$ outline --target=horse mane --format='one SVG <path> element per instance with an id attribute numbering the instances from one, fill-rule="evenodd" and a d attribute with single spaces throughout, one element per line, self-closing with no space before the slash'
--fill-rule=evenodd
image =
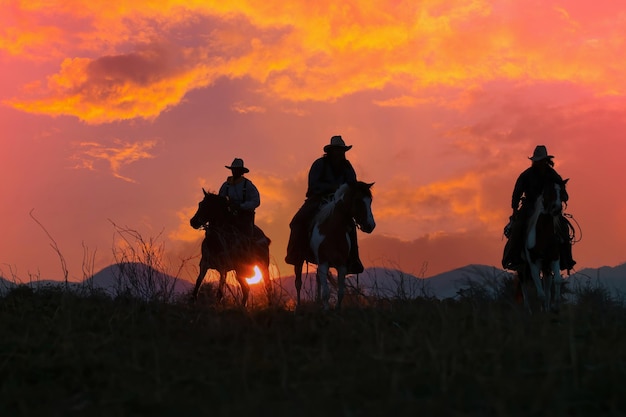
<path id="1" fill-rule="evenodd" d="M 374 185 L 372 184 L 368 184 L 362 181 L 358 181 L 352 184 L 357 187 L 365 196 L 371 199 L 373 196 L 371 190 L 371 185 Z"/>
<path id="2" fill-rule="evenodd" d="M 342 200 L 344 196 L 347 192 L 349 188 L 349 184 L 343 184 L 336 190 L 331 201 L 326 204 L 322 206 L 316 215 L 314 221 L 317 222 L 321 222 L 330 217 L 332 214 L 337 203 Z"/>
<path id="3" fill-rule="evenodd" d="M 346 183 L 342 184 L 335 192 L 331 201 L 321 207 L 314 219 L 317 222 L 321 222 L 330 217 L 332 214 L 338 202 L 342 201 L 351 189 L 355 188 L 362 193 L 366 197 L 372 199 L 371 185 L 361 181 L 355 181 L 357 182 Z"/>
<path id="4" fill-rule="evenodd" d="M 212 195 L 219 196 L 218 192 L 210 189 L 209 190 L 205 190 L 204 188 L 201 189 L 204 191 L 205 195 Z"/>
<path id="5" fill-rule="evenodd" d="M 225 203 L 227 200 L 227 198 L 218 194 L 217 192 L 209 191 L 207 191 L 203 189 L 205 195 L 205 199 L 210 198 L 208 199 L 219 200 L 223 200 Z"/>

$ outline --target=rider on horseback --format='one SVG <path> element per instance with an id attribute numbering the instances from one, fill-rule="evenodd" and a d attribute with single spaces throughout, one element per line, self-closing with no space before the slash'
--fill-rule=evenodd
<path id="1" fill-rule="evenodd" d="M 258 190 L 254 184 L 249 179 L 244 177 L 243 174 L 249 172 L 248 168 L 244 167 L 244 161 L 239 158 L 235 158 L 230 166 L 224 166 L 232 171 L 232 176 L 228 177 L 221 187 L 218 194 L 228 199 L 230 212 L 232 215 L 232 222 L 234 227 L 244 236 L 253 237 L 254 231 L 255 210 L 260 204 L 260 195 Z"/>
<path id="2" fill-rule="evenodd" d="M 309 236 L 312 220 L 322 204 L 343 184 L 356 181 L 356 173 L 350 162 L 346 158 L 345 153 L 353 147 L 346 145 L 341 136 L 333 136 L 329 144 L 324 147 L 325 154 L 313 162 L 308 175 L 308 187 L 305 201 L 290 223 L 291 232 L 287 249 L 286 263 L 294 265 L 299 261 L 304 260 L 313 261 L 309 244 Z M 351 248 L 347 274 L 355 274 L 363 272 L 363 266 L 359 258 L 357 244 L 356 227 L 352 227 L 349 232 L 351 243 Z"/>
<path id="3" fill-rule="evenodd" d="M 561 201 L 568 202 L 568 195 L 565 189 L 565 182 L 559 174 L 554 169 L 553 155 L 549 155 L 544 145 L 537 145 L 532 156 L 528 158 L 532 161 L 532 166 L 522 172 L 516 181 L 512 197 L 512 206 L 513 212 L 509 224 L 504 228 L 508 241 L 505 247 L 502 262 L 503 268 L 511 270 L 517 270 L 523 265 L 522 252 L 524 246 L 525 232 L 529 218 L 533 214 L 535 202 L 542 192 L 544 186 L 548 181 L 561 185 Z M 560 227 L 562 244 L 560 264 L 562 270 L 571 270 L 576 262 L 572 259 L 571 240 L 569 233 L 569 222 L 561 215 Z"/>

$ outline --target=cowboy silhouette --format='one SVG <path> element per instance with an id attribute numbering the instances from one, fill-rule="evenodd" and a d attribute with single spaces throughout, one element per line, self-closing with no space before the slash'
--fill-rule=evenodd
<path id="1" fill-rule="evenodd" d="M 345 153 L 351 149 L 352 145 L 347 146 L 341 136 L 332 136 L 330 142 L 323 149 L 325 154 L 313 162 L 308 175 L 308 187 L 305 201 L 293 218 L 290 223 L 291 231 L 287 249 L 286 263 L 294 265 L 299 261 L 313 259 L 309 245 L 309 236 L 312 220 L 325 200 L 335 193 L 338 188 L 345 183 L 356 182 L 356 173 Z M 363 272 L 364 268 L 359 258 L 356 231 L 356 227 L 352 227 L 349 232 L 351 243 L 351 249 L 348 264 L 348 274 L 355 274 Z"/>
<path id="2" fill-rule="evenodd" d="M 532 161 L 531 166 L 521 173 L 516 181 L 512 195 L 511 205 L 513 212 L 510 218 L 510 222 L 505 228 L 505 235 L 509 238 L 505 247 L 502 262 L 503 268 L 511 270 L 519 270 L 524 262 L 521 254 L 524 246 L 525 232 L 529 218 L 533 214 L 535 202 L 542 192 L 544 185 L 548 182 L 561 184 L 561 200 L 566 203 L 569 198 L 563 179 L 554 168 L 553 155 L 549 155 L 544 145 L 538 145 L 529 159 Z M 561 270 L 571 270 L 576 262 L 572 259 L 571 242 L 569 234 L 569 222 L 561 215 L 560 228 L 562 240 L 560 258 Z"/>
<path id="3" fill-rule="evenodd" d="M 230 211 L 233 216 L 233 224 L 243 235 L 252 237 L 254 233 L 255 210 L 260 204 L 260 195 L 258 190 L 251 180 L 243 176 L 250 171 L 244 165 L 244 161 L 240 158 L 235 158 L 230 166 L 224 166 L 232 171 L 232 175 L 228 177 L 219 190 L 218 195 L 228 198 Z"/>

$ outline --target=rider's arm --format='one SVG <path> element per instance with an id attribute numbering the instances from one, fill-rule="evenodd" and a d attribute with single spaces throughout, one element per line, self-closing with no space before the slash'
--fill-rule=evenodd
<path id="1" fill-rule="evenodd" d="M 330 192 L 331 184 L 324 179 L 325 162 L 323 158 L 320 158 L 313 163 L 310 169 L 308 177 L 308 189 L 307 196 L 318 196 L 327 194 Z"/>
<path id="2" fill-rule="evenodd" d="M 240 207 L 242 210 L 253 211 L 260 205 L 260 194 L 258 190 L 254 184 L 249 180 L 247 180 L 246 193 L 246 200 L 242 203 Z"/>
<path id="3" fill-rule="evenodd" d="M 523 194 L 526 187 L 526 182 L 524 172 L 518 178 L 515 184 L 514 189 L 512 195 L 512 199 L 511 206 L 514 212 L 518 207 Z"/>
<path id="4" fill-rule="evenodd" d="M 221 186 L 219 191 L 218 194 L 219 195 L 223 197 L 228 197 L 228 191 L 229 187 L 227 182 L 224 182 Z"/>

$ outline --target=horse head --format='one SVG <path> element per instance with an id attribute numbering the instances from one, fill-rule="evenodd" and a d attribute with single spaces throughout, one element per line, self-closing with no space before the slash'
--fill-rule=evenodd
<path id="1" fill-rule="evenodd" d="M 228 204 L 225 198 L 216 194 L 205 191 L 203 187 L 204 198 L 198 205 L 198 209 L 194 215 L 190 220 L 190 225 L 195 229 L 201 228 L 209 224 L 222 222 L 224 219 L 228 209 Z"/>
<path id="2" fill-rule="evenodd" d="M 565 186 L 569 179 L 566 180 L 546 183 L 541 198 L 543 213 L 552 215 L 553 216 L 557 216 L 561 214 L 563 209 L 563 203 L 567 200 Z"/>
<path id="3" fill-rule="evenodd" d="M 349 184 L 349 192 L 352 196 L 351 201 L 351 211 L 355 222 L 362 231 L 366 233 L 371 233 L 374 229 L 376 225 L 371 207 L 372 201 L 372 195 L 371 188 L 374 183 L 367 183 L 360 181 L 358 181 L 353 183 Z"/>

